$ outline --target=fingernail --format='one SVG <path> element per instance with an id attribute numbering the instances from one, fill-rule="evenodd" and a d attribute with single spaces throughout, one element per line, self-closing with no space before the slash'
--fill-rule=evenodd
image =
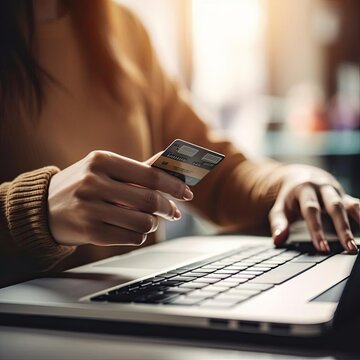
<path id="1" fill-rule="evenodd" d="M 279 228 L 278 228 L 274 230 L 273 235 L 274 243 L 276 247 L 281 245 L 283 242 L 282 236 L 280 236 L 283 232 L 284 231 Z"/>
<path id="2" fill-rule="evenodd" d="M 323 241 L 324 245 L 325 244 L 326 251 L 328 254 L 331 250 L 329 245 L 327 241 Z"/>
<path id="3" fill-rule="evenodd" d="M 356 243 L 352 240 L 348 241 L 347 244 L 349 249 L 352 253 L 357 252 L 357 247 Z"/>
<path id="4" fill-rule="evenodd" d="M 187 185 L 185 188 L 183 199 L 186 200 L 192 200 L 193 198 L 193 194 L 189 187 Z"/>
<path id="5" fill-rule="evenodd" d="M 319 244 L 320 250 L 323 252 L 327 252 L 327 247 L 325 241 L 320 241 Z"/>
<path id="6" fill-rule="evenodd" d="M 282 233 L 282 230 L 280 228 L 276 228 L 278 229 L 275 229 L 274 234 L 275 239 L 277 237 Z"/>
<path id="7" fill-rule="evenodd" d="M 180 209 L 176 209 L 173 219 L 175 220 L 179 220 L 181 217 L 181 212 L 178 210 Z"/>

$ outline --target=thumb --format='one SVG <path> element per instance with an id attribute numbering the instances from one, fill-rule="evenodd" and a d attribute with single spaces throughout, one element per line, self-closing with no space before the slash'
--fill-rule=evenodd
<path id="1" fill-rule="evenodd" d="M 158 159 L 158 158 L 162 153 L 162 151 L 154 155 L 150 158 L 143 162 L 146 164 L 151 165 Z"/>
<path id="2" fill-rule="evenodd" d="M 269 214 L 269 218 L 271 229 L 272 237 L 276 246 L 280 246 L 282 244 L 287 240 L 289 233 L 289 221 L 285 213 L 284 204 L 281 200 L 277 200 L 274 205 Z"/>

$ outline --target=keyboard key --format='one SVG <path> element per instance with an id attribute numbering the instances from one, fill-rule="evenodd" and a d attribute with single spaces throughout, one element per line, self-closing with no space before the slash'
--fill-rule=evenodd
<path id="1" fill-rule="evenodd" d="M 209 291 L 204 290 L 206 289 L 200 289 L 198 290 L 193 290 L 190 294 L 189 292 L 188 297 L 189 297 L 196 298 L 194 297 L 203 298 L 210 298 L 216 295 L 216 293 Z"/>
<path id="2" fill-rule="evenodd" d="M 220 269 L 226 266 L 227 265 L 220 265 L 208 264 L 205 266 L 201 268 L 204 269 L 213 269 L 215 271 L 216 269 Z M 197 270 L 199 269 L 195 269 L 193 270 Z"/>
<path id="3" fill-rule="evenodd" d="M 171 288 L 171 286 L 166 286 L 162 285 L 159 283 L 155 283 L 150 287 L 146 289 L 136 289 L 134 291 L 130 291 L 130 295 L 131 294 L 135 292 L 139 292 L 141 290 L 141 292 L 150 291 L 165 291 Z"/>
<path id="4" fill-rule="evenodd" d="M 252 270 L 247 270 L 249 269 L 242 271 L 237 274 L 238 275 L 252 275 L 257 276 L 262 274 L 263 272 L 264 271 Z"/>
<path id="5" fill-rule="evenodd" d="M 285 252 L 289 250 L 283 249 L 269 249 L 271 250 L 267 250 L 266 252 L 263 252 L 267 254 L 270 256 L 275 256 Z"/>
<path id="6" fill-rule="evenodd" d="M 265 272 L 271 270 L 271 267 L 262 266 L 262 264 L 259 264 L 247 269 L 247 270 L 252 271 L 252 270 Z"/>
<path id="7" fill-rule="evenodd" d="M 193 270 L 195 272 L 205 272 L 216 271 L 217 267 L 213 266 L 203 266 L 205 267 L 201 267 Z"/>
<path id="8" fill-rule="evenodd" d="M 295 257 L 293 256 L 298 256 L 302 254 L 298 251 L 294 250 L 286 250 L 286 251 L 279 255 L 277 256 L 286 256 L 291 257 L 291 256 Z"/>
<path id="9" fill-rule="evenodd" d="M 284 259 L 280 259 L 272 258 L 270 259 L 265 261 L 265 263 L 276 265 L 276 266 L 279 265 L 283 264 L 289 260 Z"/>
<path id="10" fill-rule="evenodd" d="M 204 293 L 200 290 L 191 293 L 186 296 L 186 299 L 192 300 L 197 301 L 195 300 L 201 301 L 212 297 L 213 295 L 208 294 L 210 293 Z"/>
<path id="11" fill-rule="evenodd" d="M 190 292 L 194 290 L 193 289 L 189 288 L 171 287 L 173 288 L 170 288 L 166 290 L 165 289 L 165 293 L 174 294 L 185 294 Z"/>
<path id="12" fill-rule="evenodd" d="M 110 302 L 123 303 L 129 303 L 133 301 L 134 297 L 135 296 L 126 295 L 122 295 L 118 296 L 114 295 L 107 295 L 106 301 Z"/>
<path id="13" fill-rule="evenodd" d="M 214 284 L 209 286 L 203 289 L 206 291 L 212 291 L 216 293 L 219 293 L 227 290 L 232 287 L 225 285 L 220 285 Z"/>
<path id="14" fill-rule="evenodd" d="M 297 257 L 291 262 L 296 262 L 315 263 L 319 263 L 327 259 L 333 255 L 322 255 L 316 254 L 312 255 L 306 254 L 304 254 Z"/>
<path id="15" fill-rule="evenodd" d="M 183 288 L 196 289 L 200 289 L 206 286 L 208 286 L 208 284 L 206 283 L 201 283 L 187 282 L 189 283 L 185 283 L 179 286 L 179 288 Z"/>
<path id="16" fill-rule="evenodd" d="M 206 259 L 208 260 L 199 261 L 182 267 L 177 270 L 185 270 L 190 271 L 197 268 L 205 265 L 211 261 L 210 259 Z"/>
<path id="17" fill-rule="evenodd" d="M 223 270 L 219 270 L 214 273 L 215 274 L 235 274 L 239 272 L 238 270 L 222 269 Z"/>
<path id="18" fill-rule="evenodd" d="M 216 283 L 221 280 L 220 279 L 214 278 L 205 278 L 204 277 L 196 279 L 192 282 L 197 283 L 201 283 L 212 284 Z"/>
<path id="19" fill-rule="evenodd" d="M 133 301 L 136 303 L 161 303 L 167 301 L 171 300 L 169 299 L 174 299 L 178 297 L 178 295 L 174 294 L 163 293 L 159 293 L 157 294 L 153 294 L 148 296 L 144 296 L 136 298 Z"/>
<path id="20" fill-rule="evenodd" d="M 292 253 L 289 252 L 282 254 L 272 258 L 273 259 L 280 259 L 289 260 L 297 257 L 301 255 L 299 254 L 301 253 L 297 252 Z"/>
<path id="21" fill-rule="evenodd" d="M 218 261 L 214 263 L 211 264 L 215 266 L 219 265 L 222 266 L 222 265 L 224 266 L 229 265 L 233 263 L 234 263 L 234 261 L 230 259 L 225 259 Z"/>
<path id="22" fill-rule="evenodd" d="M 187 268 L 182 268 L 184 269 L 176 269 L 175 272 L 180 275 L 185 273 L 189 271 Z"/>
<path id="23" fill-rule="evenodd" d="M 199 298 L 195 298 L 183 297 L 181 296 L 173 300 L 167 302 L 165 303 L 171 305 L 188 306 L 195 305 L 201 301 L 203 300 Z"/>
<path id="24" fill-rule="evenodd" d="M 226 294 L 236 296 L 253 296 L 258 294 L 261 293 L 261 290 L 249 289 L 233 288 L 231 289 L 224 294 Z"/>
<path id="25" fill-rule="evenodd" d="M 226 302 L 231 303 L 235 303 L 245 299 L 251 296 L 252 295 L 240 294 L 235 294 L 227 292 L 219 294 L 215 298 L 214 296 L 214 300 Z"/>
<path id="26" fill-rule="evenodd" d="M 234 275 L 230 278 L 233 278 L 237 280 L 240 279 L 244 279 L 248 280 L 252 279 L 256 277 L 256 275 L 252 274 L 248 274 L 240 273 L 235 275 Z"/>
<path id="27" fill-rule="evenodd" d="M 261 284 L 246 282 L 248 283 L 242 284 L 241 284 L 235 289 L 238 289 L 243 290 L 241 289 L 257 290 L 264 291 L 269 289 L 273 287 L 275 285 L 269 284 Z"/>
<path id="28" fill-rule="evenodd" d="M 253 267 L 249 268 L 245 270 L 247 273 L 253 274 L 258 276 L 259 275 L 265 272 L 266 272 L 266 271 Z"/>
<path id="29" fill-rule="evenodd" d="M 253 280 L 253 283 L 272 284 L 280 284 L 286 281 L 310 268 L 315 265 L 312 263 L 300 263 L 290 262 L 292 263 L 287 263 L 259 276 Z"/>
<path id="30" fill-rule="evenodd" d="M 241 284 L 247 282 L 249 279 L 245 277 L 241 277 L 236 276 L 232 277 L 231 277 L 225 280 L 228 280 L 232 282 L 237 282 L 235 283 Z"/>
<path id="31" fill-rule="evenodd" d="M 170 278 L 177 275 L 176 273 L 163 273 L 165 274 L 161 274 L 161 276 L 167 279 L 168 278 Z"/>
<path id="32" fill-rule="evenodd" d="M 238 271 L 243 270 L 249 267 L 245 265 L 232 265 L 230 266 L 229 266 L 223 269 L 224 270 L 236 270 Z"/>
<path id="33" fill-rule="evenodd" d="M 251 261 L 258 262 L 256 263 L 269 259 L 269 256 L 265 255 L 266 256 L 254 256 L 248 259 Z"/>
<path id="34" fill-rule="evenodd" d="M 224 280 L 219 283 L 220 286 L 234 287 L 239 285 L 240 284 L 238 280 L 237 282 L 235 279 L 227 281 L 227 279 Z"/>
<path id="35" fill-rule="evenodd" d="M 245 266 L 252 266 L 256 264 L 257 262 L 258 261 L 244 260 L 243 261 L 237 262 L 232 265 L 235 266 L 240 265 Z"/>
<path id="36" fill-rule="evenodd" d="M 180 276 L 176 276 L 170 279 L 172 280 L 169 281 L 180 281 L 184 282 L 191 281 L 196 279 L 196 277 L 182 276 L 181 274 Z"/>
<path id="37" fill-rule="evenodd" d="M 214 269 L 210 270 L 204 270 L 204 272 L 201 268 L 199 269 L 195 269 L 197 270 L 193 272 L 189 272 L 182 275 L 187 276 L 192 276 L 197 277 L 206 276 L 204 275 L 214 272 L 212 271 L 216 271 Z"/>
<path id="38" fill-rule="evenodd" d="M 211 273 L 213 274 L 209 274 L 204 277 L 204 278 L 219 279 L 224 279 L 230 277 L 231 274 L 223 274 Z"/>
<path id="39" fill-rule="evenodd" d="M 273 268 L 277 267 L 279 265 L 276 263 L 270 263 L 267 261 L 265 262 L 263 262 L 258 265 L 261 266 L 267 267 L 272 269 Z M 256 264 L 255 266 L 257 266 Z"/>

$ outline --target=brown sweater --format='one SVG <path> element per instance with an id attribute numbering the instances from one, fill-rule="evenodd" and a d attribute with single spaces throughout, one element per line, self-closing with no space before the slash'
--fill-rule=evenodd
<path id="1" fill-rule="evenodd" d="M 36 37 L 39 62 L 49 73 L 66 87 L 67 91 L 53 84 L 46 84 L 46 103 L 38 121 L 32 123 L 26 119 L 10 119 L 0 122 L 0 258 L 2 283 L 7 283 L 52 267 L 61 261 L 62 268 L 89 262 L 130 250 L 121 246 L 104 248 L 86 245 L 77 248 L 61 246 L 52 237 L 47 224 L 47 188 L 52 175 L 82 158 L 95 149 L 107 150 L 142 161 L 163 149 L 176 138 L 181 138 L 225 154 L 226 158 L 210 175 L 194 188 L 195 197 L 191 205 L 196 212 L 221 226 L 251 227 L 265 223 L 269 209 L 273 203 L 280 185 L 281 165 L 268 161 L 257 163 L 245 158 L 230 142 L 211 131 L 194 112 L 186 99 L 186 93 L 165 75 L 155 55 L 147 34 L 140 22 L 127 9 L 120 7 L 119 12 L 119 28 L 118 41 L 121 49 L 143 74 L 148 86 L 152 90 L 150 98 L 140 98 L 130 113 L 124 114 L 120 106 L 106 98 L 103 89 L 96 84 L 68 16 L 53 22 L 37 25 Z M 154 239 L 150 237 L 148 243 L 152 243 Z"/>

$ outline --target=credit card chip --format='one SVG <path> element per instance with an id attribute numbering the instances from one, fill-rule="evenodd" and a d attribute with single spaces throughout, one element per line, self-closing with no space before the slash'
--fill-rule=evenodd
<path id="1" fill-rule="evenodd" d="M 201 160 L 210 162 L 211 163 L 215 164 L 219 163 L 222 159 L 221 157 L 213 155 L 213 154 L 208 153 L 204 156 L 203 156 Z"/>
<path id="2" fill-rule="evenodd" d="M 191 157 L 192 157 L 198 153 L 198 150 L 189 146 L 185 145 L 183 145 L 178 149 L 178 153 L 179 153 L 186 156 Z"/>

